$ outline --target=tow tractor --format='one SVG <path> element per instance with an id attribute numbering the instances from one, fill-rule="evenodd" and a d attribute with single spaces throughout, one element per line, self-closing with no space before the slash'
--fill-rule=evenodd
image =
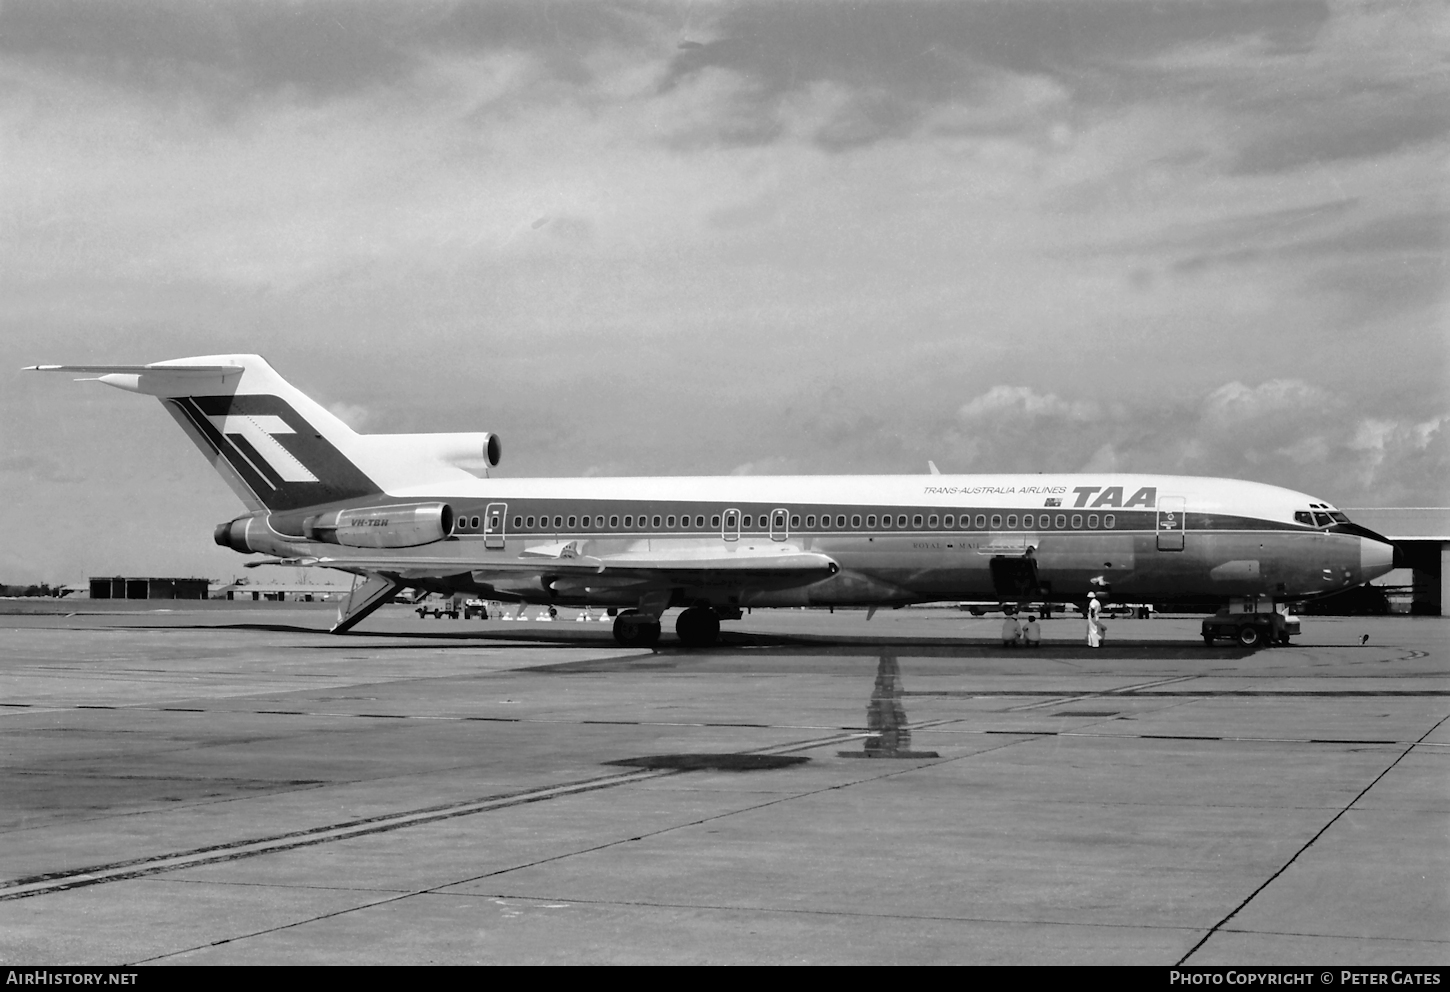
<path id="1" fill-rule="evenodd" d="M 1231 600 L 1229 606 L 1221 609 L 1213 616 L 1203 620 L 1201 630 L 1205 644 L 1212 645 L 1217 638 L 1230 639 L 1247 648 L 1289 644 L 1291 636 L 1299 634 L 1301 630 L 1299 619 L 1289 614 L 1287 604 L 1276 604 L 1266 597 L 1247 597 Z"/>
<path id="2" fill-rule="evenodd" d="M 459 619 L 461 613 L 457 599 L 448 599 L 442 601 L 439 606 L 430 608 L 425 601 L 417 607 L 416 611 L 420 619 L 425 619 L 430 615 L 436 619 L 440 619 L 445 615 L 454 620 Z"/>

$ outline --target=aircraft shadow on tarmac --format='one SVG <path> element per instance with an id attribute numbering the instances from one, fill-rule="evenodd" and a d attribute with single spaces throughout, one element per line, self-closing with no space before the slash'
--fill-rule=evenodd
<path id="1" fill-rule="evenodd" d="M 1019 657 L 1025 662 L 1033 658 L 1078 658 L 1125 659 L 1151 657 L 1163 659 L 1243 658 L 1268 648 L 1249 649 L 1233 645 L 1206 646 L 1197 640 L 1132 640 L 1091 648 L 1075 641 L 1045 640 L 1040 648 L 1006 647 L 998 639 L 925 637 L 850 634 L 844 635 L 789 634 L 722 631 L 718 644 L 708 648 L 686 648 L 667 632 L 653 650 L 656 654 L 706 656 L 763 648 L 786 653 L 820 653 L 855 656 L 880 654 L 883 649 L 902 649 L 916 656 L 951 657 Z M 580 630 L 561 624 L 564 629 L 539 630 L 531 628 L 495 632 L 473 628 L 462 630 L 355 630 L 341 636 L 331 635 L 317 628 L 291 624 L 239 623 L 235 624 L 168 624 L 165 629 L 274 632 L 316 636 L 321 643 L 309 644 L 309 649 L 326 648 L 354 650 L 358 637 L 373 640 L 372 648 L 387 648 L 377 640 L 396 640 L 398 648 L 413 647 L 419 641 L 460 649 L 474 649 L 492 642 L 506 642 L 512 650 L 521 650 L 565 647 L 618 647 L 609 630 Z M 152 625 L 124 625 L 130 629 L 158 629 Z"/>

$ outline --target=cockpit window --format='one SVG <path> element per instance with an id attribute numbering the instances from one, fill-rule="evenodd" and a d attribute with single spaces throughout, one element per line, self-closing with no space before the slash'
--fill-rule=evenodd
<path id="1" fill-rule="evenodd" d="M 1331 511 L 1330 516 L 1338 523 L 1349 523 L 1350 521 L 1348 517 L 1344 513 L 1336 511 Z"/>
<path id="2" fill-rule="evenodd" d="M 1314 525 L 1313 515 L 1310 511 L 1302 510 L 1294 512 L 1294 518 L 1297 523 L 1309 525 Z"/>
<path id="3" fill-rule="evenodd" d="M 1334 522 L 1330 515 L 1325 512 L 1315 512 L 1314 516 L 1316 524 L 1320 526 L 1329 526 Z"/>

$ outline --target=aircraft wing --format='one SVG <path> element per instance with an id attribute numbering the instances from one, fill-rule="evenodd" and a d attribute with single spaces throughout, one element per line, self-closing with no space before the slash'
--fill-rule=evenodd
<path id="1" fill-rule="evenodd" d="M 530 548 L 515 557 L 483 555 L 448 557 L 350 555 L 343 557 L 322 556 L 292 559 L 275 559 L 258 563 L 327 567 L 358 572 L 374 572 L 408 578 L 441 577 L 470 573 L 481 583 L 495 579 L 510 581 L 533 577 L 607 578 L 699 583 L 719 579 L 764 582 L 774 585 L 806 584 L 836 573 L 840 566 L 829 556 L 785 545 L 767 550 L 671 549 L 626 552 L 599 556 L 578 554 L 576 542 Z"/>

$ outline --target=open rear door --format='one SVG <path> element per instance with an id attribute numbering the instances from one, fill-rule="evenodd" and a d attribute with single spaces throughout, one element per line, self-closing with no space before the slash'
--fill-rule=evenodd
<path id="1" fill-rule="evenodd" d="M 1003 601 L 1040 599 L 1043 595 L 1035 557 L 1031 555 L 1019 556 L 995 556 L 988 562 L 996 596 Z"/>

